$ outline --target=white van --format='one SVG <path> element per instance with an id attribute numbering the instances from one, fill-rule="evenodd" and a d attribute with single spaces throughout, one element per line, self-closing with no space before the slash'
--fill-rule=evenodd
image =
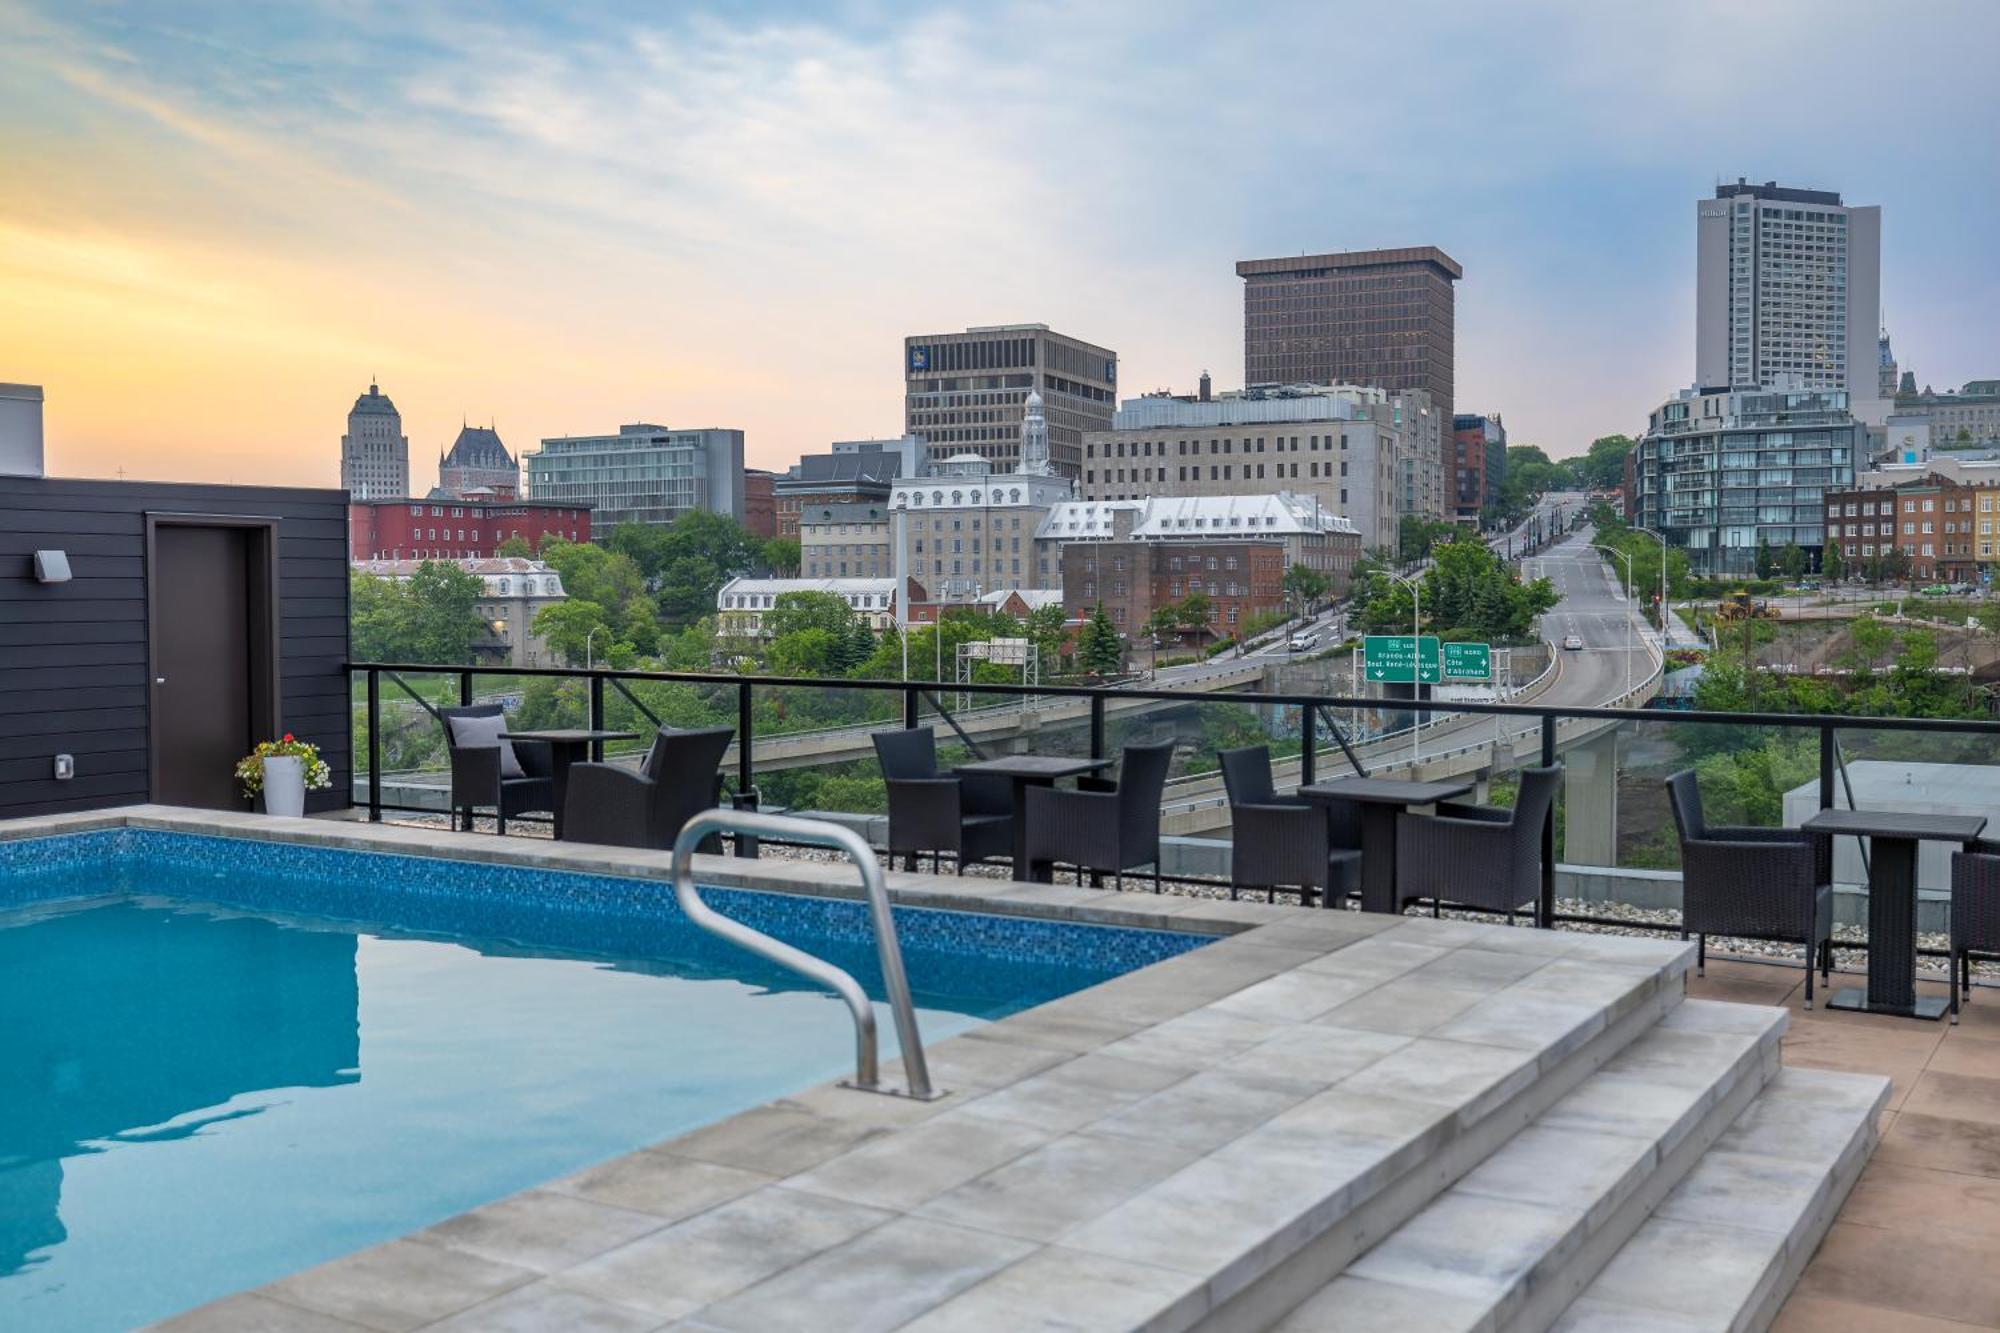
<path id="1" fill-rule="evenodd" d="M 1295 634 L 1290 638 L 1288 647 L 1292 651 L 1305 651 L 1316 647 L 1319 641 L 1319 634 L 1315 631 L 1308 630 Z"/>

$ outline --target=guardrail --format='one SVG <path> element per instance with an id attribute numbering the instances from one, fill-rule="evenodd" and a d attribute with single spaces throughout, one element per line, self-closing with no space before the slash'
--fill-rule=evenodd
<path id="1" fill-rule="evenodd" d="M 566 668 L 465 667 L 428 664 L 357 662 L 347 667 L 366 681 L 365 737 L 358 749 L 368 764 L 363 806 L 374 821 L 395 810 L 435 815 L 435 810 L 384 802 L 381 787 L 381 689 L 384 681 L 420 673 L 456 676 L 461 699 L 471 702 L 477 678 L 567 678 L 587 681 L 590 724 L 602 724 L 607 691 L 618 690 L 657 726 L 659 722 L 628 690 L 631 682 L 660 681 L 706 686 L 734 696 L 738 745 L 735 768 L 736 800 L 740 808 L 755 809 L 758 741 L 752 697 L 759 690 L 833 690 L 894 695 L 901 700 L 901 725 L 919 725 L 927 699 L 947 727 L 955 720 L 938 696 L 956 691 L 974 696 L 1085 700 L 1090 757 L 1107 758 L 1107 710 L 1114 704 L 1149 701 L 1195 707 L 1296 707 L 1303 748 L 1297 758 L 1301 784 L 1317 781 L 1322 739 L 1334 742 L 1324 754 L 1361 775 L 1368 771 L 1355 740 L 1334 718 L 1342 711 L 1425 709 L 1457 719 L 1477 715 L 1520 721 L 1499 729 L 1504 744 L 1538 754 L 1541 764 L 1554 764 L 1562 744 L 1584 729 L 1644 722 L 1666 727 L 1766 728 L 1817 734 L 1819 753 L 1817 799 L 1822 810 L 1836 805 L 1841 732 L 1878 732 L 2000 739 L 2000 721 L 1752 712 L 1732 713 L 1642 709 L 1629 706 L 1645 686 L 1604 706 L 1586 707 L 1515 702 L 1382 700 L 1323 694 L 1233 691 L 1202 693 L 1134 686 L 1029 685 L 969 683 L 940 686 L 928 681 L 829 680 L 716 673 Z M 1632 920 L 1612 917 L 1560 916 L 1555 919 L 1632 927 Z M 1485 735 L 1435 756 L 1491 748 L 1494 737 Z M 1553 866 L 1553 830 L 1545 835 L 1545 865 Z M 1192 883 L 1215 887 L 1216 879 L 1179 876 Z"/>

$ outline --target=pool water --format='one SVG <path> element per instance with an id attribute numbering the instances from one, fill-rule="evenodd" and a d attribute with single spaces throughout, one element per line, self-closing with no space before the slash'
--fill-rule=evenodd
<path id="1" fill-rule="evenodd" d="M 23 866 L 15 847 L 0 853 L 0 1053 L 0 1328 L 97 1331 L 143 1323 L 340 1255 L 851 1070 L 852 1022 L 840 1002 L 690 927 L 660 884 L 290 847 L 303 863 L 288 873 L 270 846 L 149 834 Z M 1185 936 L 898 910 L 923 1036 L 936 1040 L 1195 945 Z M 880 994 L 860 905 L 715 890 L 718 908 L 836 961 Z M 358 905 L 391 920 L 399 878 L 419 928 L 345 918 Z"/>

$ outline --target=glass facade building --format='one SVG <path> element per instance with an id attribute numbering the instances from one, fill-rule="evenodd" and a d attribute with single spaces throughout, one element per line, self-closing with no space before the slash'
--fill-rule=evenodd
<path id="1" fill-rule="evenodd" d="M 1867 428 L 1849 412 L 1847 395 L 1839 390 L 1725 391 L 1696 389 L 1685 390 L 1655 410 L 1637 451 L 1635 504 L 1637 524 L 1657 530 L 1688 552 L 1691 571 L 1698 574 L 1751 575 L 1760 543 L 1775 551 L 1794 543 L 1806 551 L 1816 567 L 1825 541 L 1823 507 L 1827 493 L 1853 488 L 1856 458 L 1866 447 Z"/>
<path id="2" fill-rule="evenodd" d="M 641 422 L 622 426 L 616 435 L 544 438 L 540 452 L 526 456 L 531 496 L 540 503 L 591 506 L 596 530 L 604 535 L 622 521 L 665 525 L 689 510 L 704 509 L 744 521 L 743 431 L 728 429 L 677 430 Z"/>

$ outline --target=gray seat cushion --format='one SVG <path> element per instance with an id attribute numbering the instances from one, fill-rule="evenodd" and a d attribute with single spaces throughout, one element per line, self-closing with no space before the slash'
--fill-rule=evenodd
<path id="1" fill-rule="evenodd" d="M 501 733 L 508 729 L 504 715 L 488 716 L 456 716 L 445 719 L 452 730 L 454 746 L 466 749 L 498 747 L 500 751 L 500 766 L 502 780 L 518 779 L 527 776 L 511 743 L 501 739 Z"/>

